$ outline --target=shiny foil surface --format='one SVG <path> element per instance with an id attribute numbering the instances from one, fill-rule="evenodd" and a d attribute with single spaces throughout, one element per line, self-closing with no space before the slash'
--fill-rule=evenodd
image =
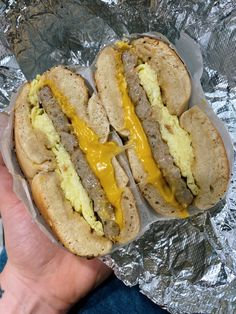
<path id="1" fill-rule="evenodd" d="M 87 66 L 91 64 L 100 48 L 108 42 L 129 34 L 156 31 L 165 35 L 173 44 L 179 37 L 182 30 L 199 44 L 202 52 L 204 68 L 201 83 L 207 99 L 216 114 L 226 125 L 236 150 L 236 4 L 234 0 L 196 0 L 190 1 L 160 0 L 140 1 L 130 0 L 82 1 L 77 0 L 61 1 L 4 1 L 0 1 L 0 110 L 6 110 L 12 93 L 26 78 L 31 79 L 37 74 L 58 63 Z M 138 284 L 141 292 L 153 301 L 173 313 L 236 313 L 236 163 L 234 162 L 230 186 L 225 200 L 213 209 L 187 220 L 158 221 L 153 224 L 140 239 L 106 257 L 105 262 L 114 269 L 117 277 L 130 286 Z"/>

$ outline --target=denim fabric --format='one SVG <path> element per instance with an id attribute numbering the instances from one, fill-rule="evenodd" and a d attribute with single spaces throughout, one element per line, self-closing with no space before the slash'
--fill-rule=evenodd
<path id="1" fill-rule="evenodd" d="M 5 251 L 4 247 L 0 255 L 0 271 L 1 273 L 7 261 L 7 257 L 6 250 Z"/>
<path id="2" fill-rule="evenodd" d="M 138 287 L 134 287 L 130 288 L 126 286 L 119 280 L 114 276 L 112 276 L 105 282 L 95 290 L 91 293 L 83 300 L 74 306 L 74 307 L 70 312 L 70 314 L 112 314 L 131 314 L 135 313 L 140 314 L 167 314 L 169 313 L 163 310 L 152 302 L 146 297 L 139 292 Z"/>
<path id="3" fill-rule="evenodd" d="M 85 298 L 74 306 L 69 313 L 70 314 L 114 314 L 131 314 L 135 313 L 140 314 L 146 313 L 151 314 L 166 314 L 168 313 L 153 303 L 147 298 L 138 291 L 138 287 L 134 287 L 130 288 L 126 286 L 119 280 L 113 275 L 105 282 L 92 292 Z M 2 271 L 7 260 L 7 254 L 4 248 L 0 256 L 0 272 Z"/>

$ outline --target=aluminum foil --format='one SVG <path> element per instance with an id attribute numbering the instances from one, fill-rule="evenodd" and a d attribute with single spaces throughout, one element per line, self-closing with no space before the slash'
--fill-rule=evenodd
<path id="1" fill-rule="evenodd" d="M 8 44 L 6 40 L 4 32 L 7 28 L 7 25 L 1 14 L 5 6 L 1 5 L 1 0 L 0 3 L 0 112 L 9 105 L 10 100 L 12 93 L 16 91 L 16 90 L 22 83 L 25 79 L 24 75 L 20 69 L 18 64 L 14 55 L 9 48 Z"/>
<path id="2" fill-rule="evenodd" d="M 202 77 L 202 86 L 208 100 L 214 111 L 225 124 L 229 131 L 236 151 L 236 16 L 235 0 L 222 0 L 176 1 L 172 0 L 128 1 L 123 0 L 85 1 L 74 0 L 64 1 L 22 1 L 0 1 L 0 109 L 6 108 L 11 94 L 25 78 L 29 79 L 57 63 L 90 65 L 99 49 L 108 41 L 119 38 L 124 34 L 152 31 L 161 32 L 174 42 L 179 38 L 180 32 L 184 31 L 199 43 L 203 55 L 204 69 Z M 105 261 L 115 270 L 116 276 L 129 286 L 139 284 L 140 291 L 156 303 L 174 313 L 236 313 L 236 164 L 234 162 L 230 188 L 225 201 L 219 204 L 217 208 L 187 220 L 182 220 L 155 222 L 149 230 L 137 241 L 107 257 Z"/>

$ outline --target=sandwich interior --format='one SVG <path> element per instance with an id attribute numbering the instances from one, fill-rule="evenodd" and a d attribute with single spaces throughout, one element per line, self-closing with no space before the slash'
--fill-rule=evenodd
<path id="1" fill-rule="evenodd" d="M 43 213 L 50 225 L 55 229 L 55 223 L 50 220 L 48 213 L 50 211 L 49 204 L 42 204 L 43 193 L 48 194 L 45 188 L 43 192 L 39 187 L 46 184 L 45 178 L 53 171 L 53 176 L 57 178 L 57 183 L 63 194 L 63 198 L 76 213 L 84 219 L 91 232 L 96 238 L 107 239 L 107 244 L 104 252 L 111 248 L 111 242 L 125 243 L 136 236 L 140 228 L 139 217 L 132 194 L 127 186 L 128 178 L 114 157 L 123 150 L 115 142 L 107 140 L 105 133 L 109 133 L 109 123 L 105 132 L 101 119 L 106 125 L 106 118 L 103 112 L 98 110 L 103 108 L 95 95 L 89 98 L 85 86 L 79 91 L 79 95 L 72 104 L 74 94 L 79 88 L 78 83 L 84 83 L 82 78 L 62 67 L 55 67 L 27 85 L 27 103 L 29 107 L 29 118 L 32 129 L 40 143 L 44 145 L 50 157 L 51 166 L 41 172 L 41 168 L 28 178 L 31 183 L 34 198 L 40 209 L 44 208 Z M 90 120 L 88 116 L 81 117 L 84 105 L 94 118 Z M 16 130 L 20 130 L 19 124 L 20 118 L 18 105 L 16 111 Z M 20 150 L 17 143 L 18 158 L 22 161 Z M 25 170 L 25 159 L 21 164 Z M 77 80 L 76 84 L 72 83 L 73 79 Z M 65 91 L 72 93 L 67 96 Z M 19 140 L 22 144 L 21 137 L 17 136 Z M 55 217 L 53 212 L 50 217 Z M 29 150 L 29 144 L 25 151 Z M 57 223 L 61 221 L 59 216 Z M 60 82 L 58 86 L 55 82 Z M 79 104 L 82 100 L 83 104 Z"/>
<path id="2" fill-rule="evenodd" d="M 225 192 L 228 178 L 228 164 L 223 143 L 217 131 L 212 125 L 207 116 L 196 106 L 187 110 L 191 94 L 191 82 L 187 69 L 175 52 L 164 42 L 148 38 L 140 38 L 129 43 L 122 41 L 118 42 L 113 46 L 106 47 L 99 55 L 96 65 L 97 69 L 95 77 L 100 96 L 108 113 L 111 124 L 119 133 L 129 148 L 127 152 L 134 177 L 143 194 L 154 209 L 164 215 L 172 215 L 183 218 L 189 216 L 188 207 L 195 205 L 202 209 L 208 208 L 215 204 Z M 211 173 L 211 180 L 218 187 L 212 192 L 212 185 L 208 181 L 205 173 L 205 180 L 206 184 L 202 184 L 202 170 L 203 166 L 199 166 L 199 159 L 200 153 L 203 149 L 199 142 L 199 135 L 195 137 L 197 130 L 191 130 L 183 120 L 195 119 L 197 127 L 205 138 L 204 145 L 211 149 L 210 159 L 215 168 Z M 223 167 L 215 161 L 213 156 L 217 146 L 220 151 Z M 115 115 L 112 109 L 113 103 L 119 115 Z M 217 181 L 222 176 L 222 189 Z M 200 201 L 204 193 L 204 202 Z M 114 94 L 118 100 L 114 101 Z M 121 119 L 114 119 L 120 115 Z M 212 130 L 212 136 L 208 131 Z M 205 199 L 208 194 L 209 200 Z M 217 145 L 214 139 L 217 138 Z"/>

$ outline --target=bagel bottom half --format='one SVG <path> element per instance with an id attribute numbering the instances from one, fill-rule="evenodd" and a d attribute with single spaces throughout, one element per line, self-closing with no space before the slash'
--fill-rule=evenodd
<path id="1" fill-rule="evenodd" d="M 111 250 L 112 242 L 106 238 L 98 236 L 95 232 L 91 232 L 91 228 L 79 214 L 75 212 L 70 204 L 63 196 L 58 177 L 55 172 L 41 172 L 34 177 L 31 184 L 31 187 L 34 200 L 37 206 L 58 238 L 72 253 L 82 255 L 80 256 L 92 257 L 105 254 Z"/>

